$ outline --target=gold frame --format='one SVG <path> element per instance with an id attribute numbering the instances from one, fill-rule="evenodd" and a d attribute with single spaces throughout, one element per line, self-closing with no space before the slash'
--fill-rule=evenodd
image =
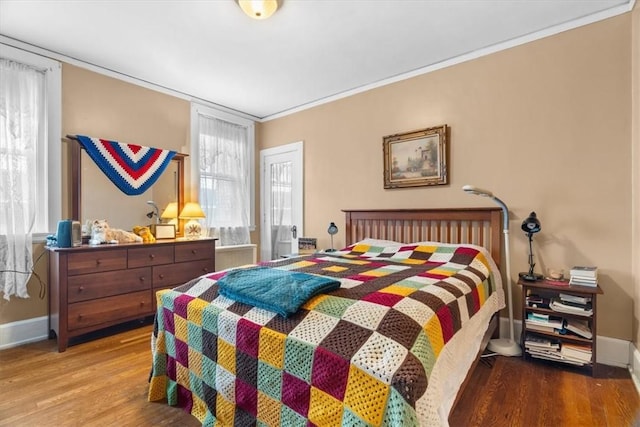
<path id="1" fill-rule="evenodd" d="M 384 189 L 426 186 L 443 185 L 448 184 L 448 137 L 449 127 L 445 125 L 386 136 L 383 139 L 384 177 Z M 404 164 L 399 164 L 399 158 L 407 159 Z M 412 153 L 420 152 L 420 157 L 412 157 Z M 428 163 L 427 168 L 424 163 Z"/>

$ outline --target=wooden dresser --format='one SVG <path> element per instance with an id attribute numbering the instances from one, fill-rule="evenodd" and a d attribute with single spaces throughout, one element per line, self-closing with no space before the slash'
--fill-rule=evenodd
<path id="1" fill-rule="evenodd" d="M 151 244 L 130 244 L 87 246 L 72 248 L 49 248 L 49 337 L 57 336 L 59 352 L 65 351 L 70 338 L 120 323 L 153 315 L 155 311 L 155 291 L 177 286 L 203 274 L 215 271 L 215 239 L 203 239 L 194 240 L 173 240 L 161 241 Z"/>

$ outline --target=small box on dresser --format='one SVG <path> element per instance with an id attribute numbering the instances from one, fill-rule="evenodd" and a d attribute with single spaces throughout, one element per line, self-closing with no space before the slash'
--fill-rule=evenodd
<path id="1" fill-rule="evenodd" d="M 528 281 L 521 279 L 517 282 L 522 288 L 522 315 L 523 323 L 521 341 L 524 359 L 537 358 L 589 369 L 592 375 L 596 376 L 597 348 L 596 344 L 597 330 L 597 295 L 604 293 L 599 286 L 582 286 L 550 284 L 545 281 Z M 545 327 L 545 318 L 550 319 L 549 326 Z M 557 327 L 557 319 L 561 319 L 561 328 Z"/>
<path id="2" fill-rule="evenodd" d="M 49 325 L 50 337 L 57 336 L 59 352 L 65 351 L 70 338 L 117 324 L 153 315 L 156 307 L 155 291 L 178 286 L 200 275 L 215 271 L 215 239 L 204 238 L 195 240 L 165 240 L 150 244 L 128 244 L 89 246 L 70 248 L 49 248 Z"/>

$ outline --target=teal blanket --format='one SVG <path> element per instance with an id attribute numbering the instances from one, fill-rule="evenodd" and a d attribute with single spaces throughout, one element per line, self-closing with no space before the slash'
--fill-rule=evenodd
<path id="1" fill-rule="evenodd" d="M 233 300 L 275 312 L 285 317 L 296 312 L 305 302 L 315 295 L 338 289 L 340 285 L 339 281 L 333 278 L 260 266 L 258 267 L 242 268 L 230 271 L 217 281 L 220 294 Z"/>

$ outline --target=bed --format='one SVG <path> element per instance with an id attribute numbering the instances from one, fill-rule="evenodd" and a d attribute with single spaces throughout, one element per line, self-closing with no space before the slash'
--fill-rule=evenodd
<path id="1" fill-rule="evenodd" d="M 499 268 L 501 248 L 501 211 L 493 208 L 461 209 L 352 210 L 345 211 L 346 246 L 341 250 L 273 261 L 265 266 L 278 271 L 338 280 L 340 288 L 317 294 L 304 302 L 300 309 L 287 316 L 225 297 L 219 293 L 233 273 L 227 270 L 206 275 L 174 289 L 158 292 L 156 321 L 152 338 L 153 363 L 148 396 L 150 401 L 160 401 L 179 407 L 195 416 L 204 425 L 315 425 L 319 426 L 360 425 L 448 425 L 448 416 L 483 348 L 497 328 L 497 312 L 505 306 Z"/>

